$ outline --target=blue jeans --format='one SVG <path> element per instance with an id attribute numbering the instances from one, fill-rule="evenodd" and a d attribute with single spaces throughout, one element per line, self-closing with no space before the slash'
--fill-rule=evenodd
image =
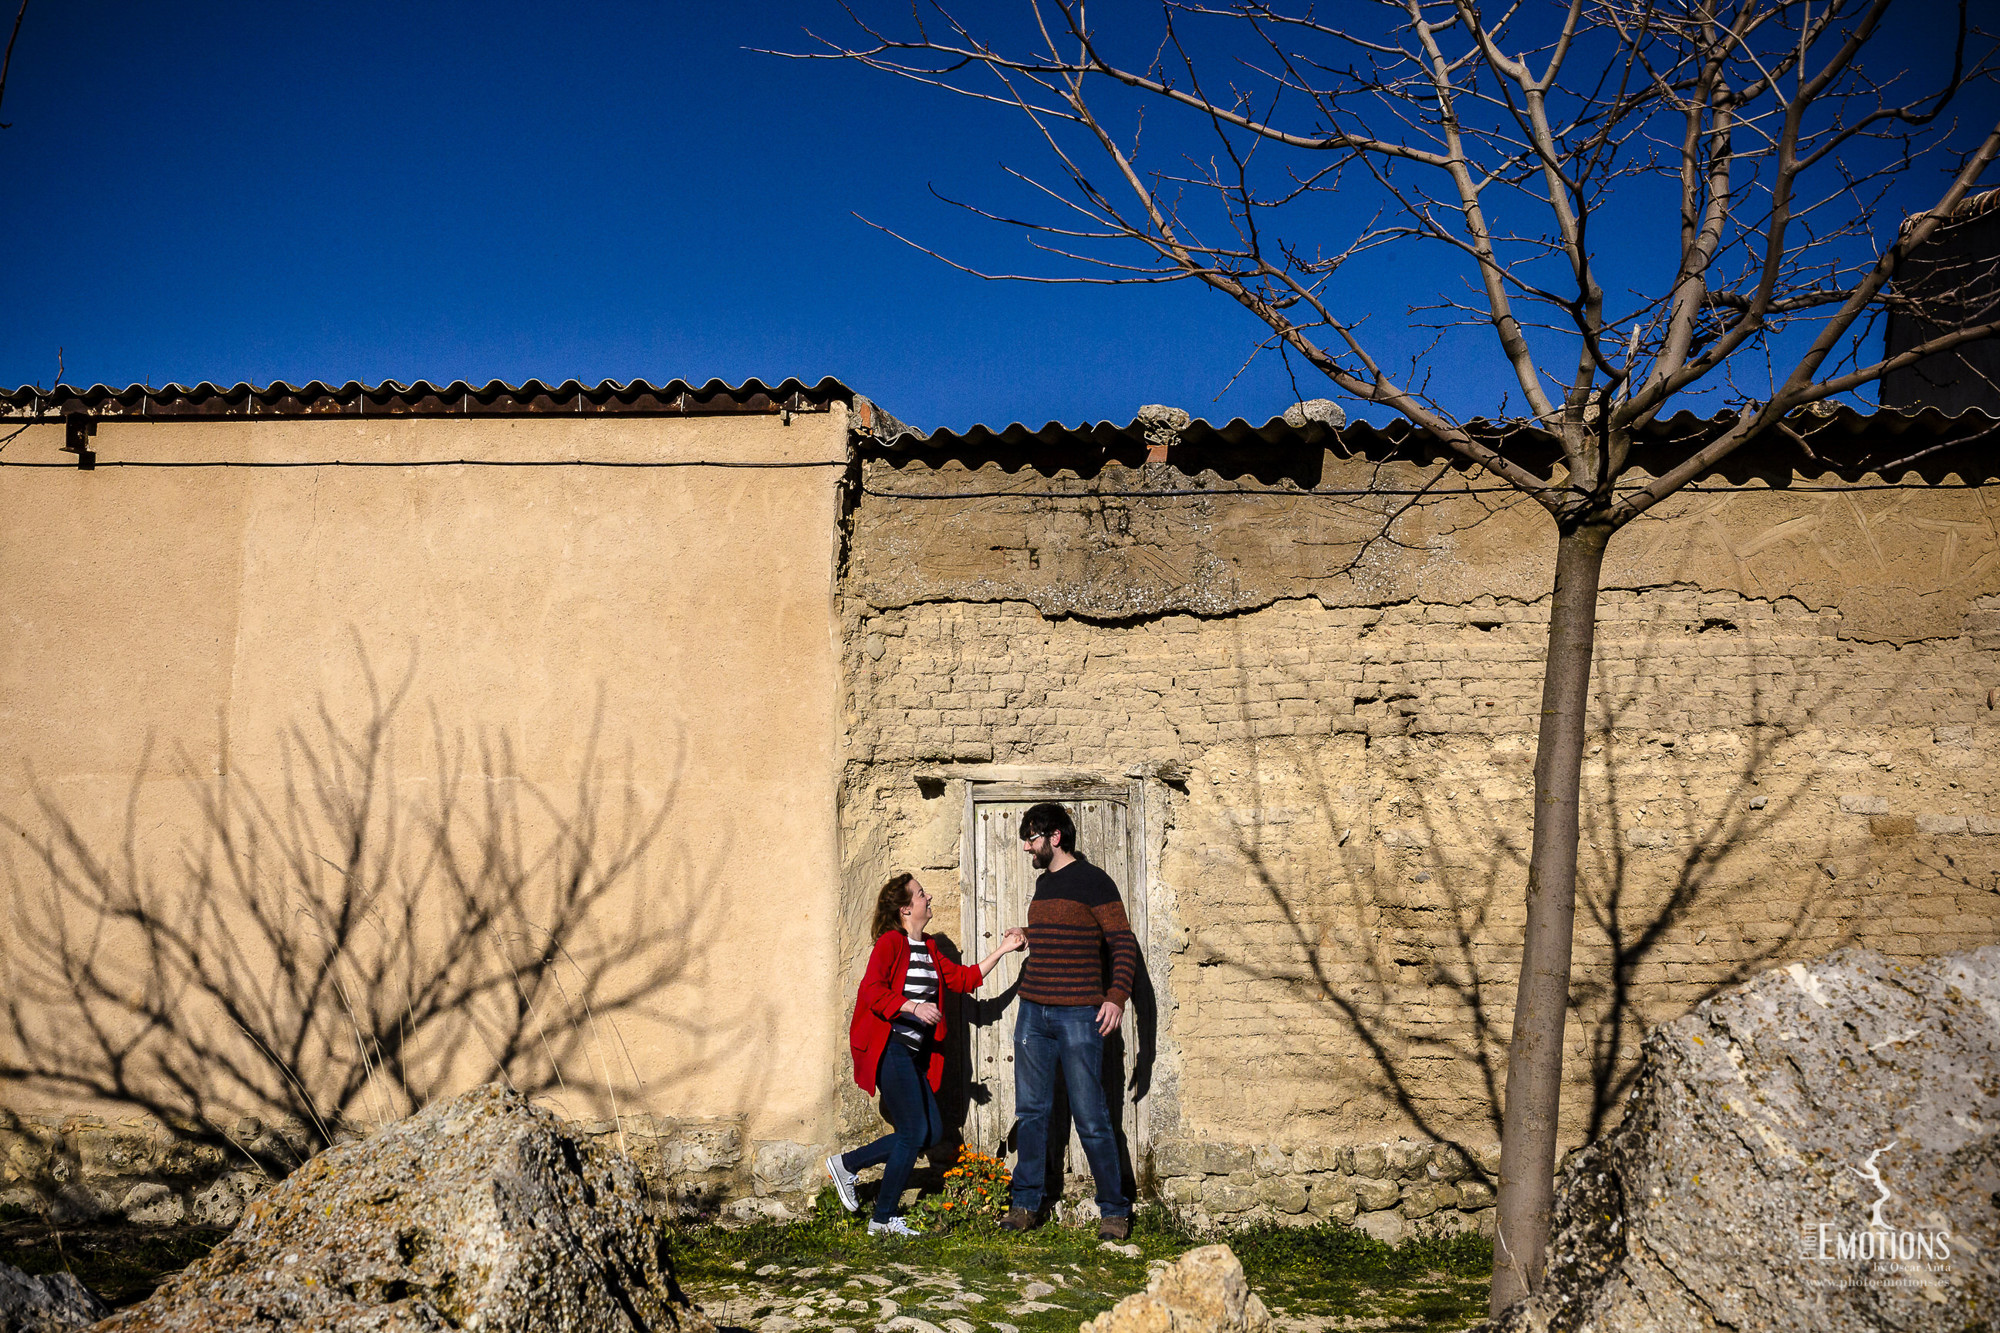
<path id="1" fill-rule="evenodd" d="M 1097 1030 L 1095 1006 L 1050 1006 L 1024 999 L 1019 1004 L 1014 1033 L 1018 1160 L 1012 1178 L 1012 1207 L 1038 1212 L 1043 1205 L 1049 1130 L 1058 1062 L 1063 1070 L 1073 1123 L 1097 1185 L 1096 1203 L 1101 1217 L 1130 1216 L 1131 1200 L 1123 1193 L 1122 1170 L 1113 1126 L 1101 1085 L 1104 1039 Z"/>
<path id="2" fill-rule="evenodd" d="M 918 1154 L 939 1142 L 943 1133 L 941 1114 L 925 1073 L 928 1057 L 891 1038 L 880 1060 L 876 1076 L 882 1116 L 894 1127 L 891 1133 L 842 1155 L 841 1162 L 850 1173 L 886 1162 L 873 1212 L 874 1221 L 886 1222 L 897 1215 L 901 1197 Z"/>

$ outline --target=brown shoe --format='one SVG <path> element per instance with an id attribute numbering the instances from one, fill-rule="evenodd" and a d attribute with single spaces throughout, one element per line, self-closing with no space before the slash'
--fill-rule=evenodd
<path id="1" fill-rule="evenodd" d="M 1096 1235 L 1102 1240 L 1125 1241 L 1130 1237 L 1132 1223 L 1130 1216 L 1101 1217 Z"/>
<path id="2" fill-rule="evenodd" d="M 1036 1214 L 1030 1210 L 1019 1208 L 1011 1208 L 999 1225 L 1004 1230 L 1024 1233 L 1035 1228 L 1038 1221 Z"/>

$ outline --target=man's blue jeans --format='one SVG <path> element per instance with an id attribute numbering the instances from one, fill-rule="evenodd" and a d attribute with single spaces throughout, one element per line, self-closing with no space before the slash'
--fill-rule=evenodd
<path id="1" fill-rule="evenodd" d="M 1097 1030 L 1095 1006 L 1049 1006 L 1023 999 L 1019 1005 L 1014 1032 L 1018 1160 L 1012 1178 L 1012 1207 L 1039 1213 L 1044 1201 L 1047 1149 L 1057 1066 L 1062 1068 L 1074 1125 L 1096 1182 L 1096 1202 L 1101 1217 L 1130 1216 L 1131 1200 L 1123 1193 L 1122 1170 L 1113 1126 L 1101 1084 L 1104 1040 Z"/>

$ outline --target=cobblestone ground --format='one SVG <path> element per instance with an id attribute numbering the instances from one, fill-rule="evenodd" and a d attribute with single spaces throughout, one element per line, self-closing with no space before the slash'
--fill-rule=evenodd
<path id="1" fill-rule="evenodd" d="M 731 1231 L 702 1226 L 673 1233 L 675 1262 L 683 1290 L 731 1333 L 1066 1333 L 1146 1285 L 1150 1270 L 1209 1238 L 1143 1224 L 1128 1244 L 1098 1242 L 1089 1228 L 1047 1227 L 1023 1237 L 996 1232 L 940 1234 L 900 1243 L 869 1238 L 857 1221 L 837 1220 Z M 1323 1236 L 1230 1234 L 1252 1283 L 1274 1315 L 1277 1333 L 1340 1333 L 1361 1329 L 1438 1331 L 1464 1328 L 1482 1311 L 1491 1256 L 1395 1251 L 1362 1237 L 1328 1230 Z M 0 1214 L 0 1258 L 33 1275 L 67 1270 L 117 1308 L 144 1299 L 159 1281 L 205 1253 L 224 1233 L 196 1228 L 54 1227 L 39 1219 Z"/>
<path id="2" fill-rule="evenodd" d="M 945 1263 L 909 1262 L 885 1244 L 879 1263 L 855 1253 L 840 1261 L 770 1262 L 737 1261 L 719 1270 L 689 1271 L 682 1280 L 687 1293 L 724 1329 L 758 1333 L 1066 1333 L 1146 1284 L 1150 1270 L 1171 1261 L 1156 1245 L 1104 1245 L 1071 1261 L 1019 1253 L 1010 1241 L 980 1253 L 956 1253 Z M 1437 1272 L 1418 1274 L 1404 1282 L 1377 1287 L 1307 1272 L 1265 1275 L 1252 1283 L 1271 1310 L 1278 1333 L 1332 1333 L 1336 1330 L 1441 1330 L 1461 1328 L 1475 1319 L 1483 1302 L 1485 1279 Z"/>
<path id="3" fill-rule="evenodd" d="M 1080 1263 L 1034 1271 L 975 1275 L 890 1261 L 873 1270 L 844 1263 L 791 1268 L 771 1262 L 751 1272 L 744 1261 L 742 1279 L 703 1284 L 689 1293 L 720 1326 L 774 1333 L 822 1330 L 840 1333 L 1023 1333 L 1023 1326 L 1078 1323 L 1112 1304 L 1124 1292 L 1108 1292 L 1096 1281 L 1106 1273 L 1087 1274 Z M 1127 1246 L 1120 1257 L 1138 1258 L 1139 1246 Z"/>

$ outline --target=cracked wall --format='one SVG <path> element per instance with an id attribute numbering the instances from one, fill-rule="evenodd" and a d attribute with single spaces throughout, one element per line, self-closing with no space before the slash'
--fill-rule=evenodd
<path id="1" fill-rule="evenodd" d="M 991 464 L 902 465 L 878 458 L 867 463 L 846 585 L 859 602 L 882 609 L 932 601 L 1024 601 L 1046 613 L 1112 620 L 1182 611 L 1219 615 L 1309 596 L 1329 606 L 1382 606 L 1410 600 L 1461 606 L 1480 596 L 1530 603 L 1547 594 L 1555 548 L 1544 511 L 1508 488 L 1437 467 L 1327 455 L 1318 478 L 1320 495 L 1215 495 L 1217 488 L 1267 488 L 1272 482 L 1188 475 L 1169 465 L 1107 466 L 1088 479 Z M 1972 604 L 2000 589 L 2000 487 L 1850 485 L 1831 475 L 1795 478 L 1784 488 L 1713 483 L 1672 496 L 1621 534 L 1606 553 L 1604 588 L 1688 587 L 1840 610 L 1846 637 L 1895 640 L 1956 635 Z M 1114 493 L 1187 489 L 1210 494 L 1133 497 Z"/>
<path id="2" fill-rule="evenodd" d="M 1082 494 L 1145 478 L 1108 469 L 1092 481 L 972 468 L 903 469 L 875 463 L 855 516 L 844 604 L 847 703 L 843 827 L 850 908 L 894 869 L 928 871 L 942 922 L 956 923 L 959 798 L 933 778 L 976 764 L 1166 774 L 1153 901 L 1171 901 L 1165 984 L 1174 1068 L 1154 1112 L 1162 1133 L 1238 1143 L 1368 1144 L 1403 1135 L 1489 1146 L 1518 956 L 1552 534 L 1540 511 L 1468 493 L 1419 504 L 1389 534 L 1317 498 L 1119 499 Z M 1789 492 L 1753 488 L 1685 495 L 1615 539 L 1607 560 L 1587 765 L 1575 1005 L 1568 1036 L 1565 1138 L 1572 1143 L 1612 1119 L 1643 1030 L 1745 974 L 1853 942 L 1912 958 L 2000 939 L 2000 503 L 1984 489 Z M 954 488 L 1066 492 L 956 501 L 885 498 Z M 851 923 L 843 954 L 852 974 L 864 924 Z M 1150 468 L 1148 485 L 1197 483 Z"/>

